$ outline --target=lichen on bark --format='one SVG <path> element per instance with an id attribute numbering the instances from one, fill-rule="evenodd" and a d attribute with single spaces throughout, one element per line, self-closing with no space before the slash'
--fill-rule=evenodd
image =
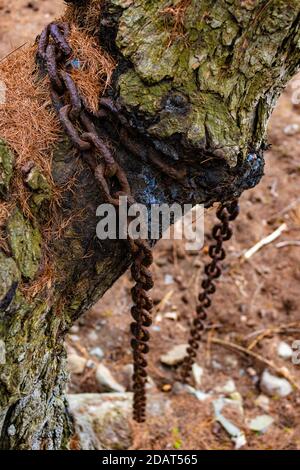
<path id="1" fill-rule="evenodd" d="M 299 25 L 300 5 L 298 0 L 254 1 L 204 1 L 192 0 L 186 9 L 183 20 L 184 35 L 172 37 L 173 25 L 166 8 L 171 6 L 175 9 L 179 2 L 167 0 L 146 1 L 111 0 L 111 4 L 116 4 L 124 9 L 119 21 L 117 44 L 121 52 L 132 65 L 132 70 L 119 77 L 120 99 L 129 110 L 137 106 L 148 116 L 155 117 L 155 124 L 146 125 L 147 133 L 156 138 L 166 138 L 180 133 L 188 145 L 196 149 L 208 149 L 214 151 L 217 156 L 225 158 L 231 166 L 235 165 L 239 154 L 246 158 L 249 149 L 258 150 L 265 136 L 267 122 L 279 92 L 299 67 L 300 53 L 300 36 Z"/>

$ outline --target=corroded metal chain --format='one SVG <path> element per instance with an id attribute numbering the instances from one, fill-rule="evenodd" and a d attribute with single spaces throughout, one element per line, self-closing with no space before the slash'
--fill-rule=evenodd
<path id="1" fill-rule="evenodd" d="M 220 222 L 213 227 L 212 234 L 214 241 L 209 248 L 209 255 L 212 261 L 205 266 L 204 271 L 206 276 L 202 283 L 202 290 L 198 297 L 199 303 L 196 308 L 196 317 L 193 322 L 193 326 L 190 332 L 189 346 L 187 350 L 187 355 L 184 360 L 182 367 L 181 379 L 185 384 L 191 375 L 192 367 L 196 357 L 202 333 L 205 327 L 204 322 L 207 318 L 207 310 L 212 304 L 211 296 L 216 292 L 216 287 L 214 280 L 218 279 L 222 273 L 221 263 L 225 258 L 226 254 L 223 245 L 224 242 L 230 240 L 232 236 L 232 230 L 230 226 L 230 222 L 236 219 L 239 213 L 239 205 L 237 200 L 233 201 L 234 202 L 222 204 L 217 211 L 216 215 Z"/>
<path id="2" fill-rule="evenodd" d="M 89 110 L 79 92 L 70 72 L 72 68 L 72 50 L 68 42 L 69 30 L 68 23 L 56 22 L 47 26 L 39 38 L 37 58 L 42 67 L 48 74 L 52 101 L 64 130 L 75 148 L 79 151 L 82 158 L 89 166 L 93 173 L 105 201 L 119 207 L 120 196 L 127 196 L 130 205 L 135 202 L 132 196 L 126 174 L 114 158 L 113 151 L 101 137 L 94 124 Z M 128 240 L 134 259 L 132 266 L 132 277 L 136 283 L 132 290 L 133 306 L 131 310 L 134 321 L 131 325 L 131 331 L 133 335 L 132 343 L 134 366 L 134 420 L 141 422 L 145 421 L 146 395 L 145 389 L 147 377 L 145 356 L 149 350 L 147 343 L 150 337 L 147 329 L 151 324 L 151 318 L 152 302 L 147 293 L 153 286 L 152 276 L 149 269 L 153 261 L 151 250 L 147 240 L 133 240 L 128 234 Z M 105 109 L 101 109 L 97 115 L 98 118 L 105 118 L 107 114 Z M 111 187 L 118 187 L 117 191 L 113 191 Z"/>

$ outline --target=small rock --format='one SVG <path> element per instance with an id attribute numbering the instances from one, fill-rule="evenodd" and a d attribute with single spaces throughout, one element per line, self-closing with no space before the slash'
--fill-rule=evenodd
<path id="1" fill-rule="evenodd" d="M 257 375 L 257 373 L 255 369 L 251 367 L 249 367 L 248 369 L 247 367 L 247 372 L 250 377 L 256 377 Z"/>
<path id="2" fill-rule="evenodd" d="M 235 392 L 236 390 L 236 388 L 235 383 L 233 379 L 229 379 L 223 386 L 219 386 L 215 387 L 215 391 L 219 393 L 224 393 L 225 395 L 229 395 Z"/>
<path id="3" fill-rule="evenodd" d="M 96 357 L 96 358 L 100 360 L 104 358 L 104 354 L 103 350 L 99 347 L 96 347 L 92 349 L 91 348 L 90 353 L 91 355 Z"/>
<path id="4" fill-rule="evenodd" d="M 203 368 L 196 363 L 194 363 L 192 367 L 192 374 L 196 385 L 199 386 L 201 385 L 201 382 L 203 374 Z"/>
<path id="5" fill-rule="evenodd" d="M 96 367 L 96 365 L 94 361 L 90 359 L 88 361 L 87 359 L 86 366 L 87 368 L 92 369 Z"/>
<path id="6" fill-rule="evenodd" d="M 73 415 L 76 433 L 79 440 L 79 446 L 81 450 L 100 450 L 109 449 L 114 450 L 116 449 L 121 450 L 128 449 L 132 444 L 132 429 L 130 425 L 130 418 L 132 410 L 132 394 L 128 393 L 117 394 L 113 393 L 103 394 L 95 394 L 90 393 L 82 394 L 68 395 L 68 399 L 71 413 Z"/>
<path id="7" fill-rule="evenodd" d="M 216 419 L 223 427 L 231 437 L 232 440 L 235 444 L 235 448 L 238 449 L 246 445 L 246 438 L 244 432 L 230 420 L 225 417 L 222 412 L 225 407 L 233 407 L 239 410 L 241 408 L 236 408 L 237 403 L 232 400 L 221 398 L 218 399 L 213 401 L 214 414 Z M 233 411 L 234 413 L 234 408 Z"/>
<path id="8" fill-rule="evenodd" d="M 157 257 L 157 259 L 155 259 L 155 264 L 160 267 L 165 266 L 167 263 L 167 258 L 163 257 Z"/>
<path id="9" fill-rule="evenodd" d="M 226 355 L 224 359 L 224 362 L 226 366 L 230 368 L 235 369 L 238 367 L 238 359 L 233 355 Z"/>
<path id="10" fill-rule="evenodd" d="M 82 374 L 86 366 L 87 361 L 86 360 L 85 358 L 81 357 L 76 354 L 70 354 L 68 357 L 68 368 L 71 374 Z"/>
<path id="11" fill-rule="evenodd" d="M 241 407 L 243 403 L 243 399 L 240 393 L 236 391 L 234 392 L 229 395 L 231 400 L 233 400 L 239 402 L 241 405 Z"/>
<path id="12" fill-rule="evenodd" d="M 249 421 L 248 426 L 250 430 L 258 432 L 265 432 L 270 425 L 274 422 L 274 420 L 271 416 L 267 415 L 261 415 Z"/>
<path id="13" fill-rule="evenodd" d="M 300 128 L 299 124 L 295 123 L 294 123 L 286 126 L 283 131 L 285 135 L 292 136 L 300 132 Z"/>
<path id="14" fill-rule="evenodd" d="M 93 330 L 88 334 L 88 338 L 91 342 L 95 342 L 99 341 L 99 337 L 97 332 L 94 330 Z"/>
<path id="15" fill-rule="evenodd" d="M 263 373 L 260 382 L 260 389 L 267 395 L 272 396 L 277 395 L 281 397 L 288 396 L 293 390 L 291 385 L 285 378 L 281 378 L 273 375 L 266 369 Z"/>
<path id="16" fill-rule="evenodd" d="M 180 383 L 181 382 L 176 382 L 173 386 L 173 390 L 172 390 L 175 395 L 177 394 L 181 394 L 185 392 L 190 394 L 196 397 L 199 401 L 203 401 L 211 397 L 211 393 L 209 392 L 207 393 L 200 390 L 197 390 L 189 385 Z"/>
<path id="17" fill-rule="evenodd" d="M 174 366 L 181 363 L 184 359 L 187 354 L 187 352 L 188 344 L 182 344 L 177 346 L 176 346 L 169 351 L 169 352 L 165 354 L 160 357 L 160 360 L 162 364 L 170 366 Z"/>
<path id="18" fill-rule="evenodd" d="M 269 411 L 269 407 L 270 401 L 268 397 L 266 395 L 260 394 L 255 401 L 255 404 L 260 408 L 265 411 Z"/>
<path id="19" fill-rule="evenodd" d="M 222 364 L 216 360 L 214 358 L 211 363 L 212 367 L 216 370 L 222 370 L 223 368 Z"/>
<path id="20" fill-rule="evenodd" d="M 175 321 L 179 320 L 178 319 L 178 315 L 176 311 L 169 311 L 171 312 L 167 312 L 164 314 L 164 318 L 169 319 Z"/>
<path id="21" fill-rule="evenodd" d="M 209 392 L 207 393 L 200 390 L 197 390 L 192 387 L 188 386 L 187 385 L 186 391 L 194 396 L 200 401 L 204 401 L 208 399 L 211 395 Z"/>
<path id="22" fill-rule="evenodd" d="M 171 391 L 172 389 L 172 385 L 170 384 L 164 384 L 162 387 L 162 391 L 166 393 Z"/>
<path id="23" fill-rule="evenodd" d="M 284 359 L 290 359 L 293 355 L 293 351 L 291 347 L 285 342 L 281 341 L 278 345 L 277 350 L 278 356 Z"/>
<path id="24" fill-rule="evenodd" d="M 107 367 L 106 368 L 103 364 L 99 364 L 96 370 L 96 380 L 101 390 L 109 392 L 117 392 L 121 393 L 125 392 L 125 388 L 116 381 Z"/>
<path id="25" fill-rule="evenodd" d="M 77 325 L 73 325 L 70 329 L 70 333 L 75 334 L 77 334 L 79 331 L 79 326 Z"/>
<path id="26" fill-rule="evenodd" d="M 79 336 L 74 334 L 75 335 L 71 335 L 68 337 L 72 340 L 70 341 L 77 342 L 81 339 L 80 338 Z"/>
<path id="27" fill-rule="evenodd" d="M 174 279 L 172 275 L 168 274 L 166 274 L 164 278 L 164 284 L 166 285 L 170 285 L 174 283 Z"/>

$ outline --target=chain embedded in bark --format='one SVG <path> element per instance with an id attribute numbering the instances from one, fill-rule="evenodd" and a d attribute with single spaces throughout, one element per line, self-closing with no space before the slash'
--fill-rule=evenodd
<path id="1" fill-rule="evenodd" d="M 204 323 L 207 317 L 207 310 L 212 304 L 211 296 L 216 292 L 216 287 L 214 281 L 220 277 L 222 273 L 220 262 L 224 260 L 226 255 L 223 245 L 224 242 L 230 240 L 232 236 L 232 230 L 229 223 L 237 218 L 239 211 L 239 205 L 237 200 L 230 203 L 226 203 L 221 205 L 216 214 L 220 222 L 213 227 L 212 234 L 214 241 L 209 248 L 209 255 L 212 261 L 205 266 L 204 271 L 206 276 L 202 283 L 202 290 L 198 297 L 199 303 L 196 308 L 196 317 L 193 322 L 193 326 L 190 332 L 189 346 L 187 350 L 187 355 L 184 360 L 182 367 L 181 379 L 186 384 L 191 374 L 193 363 L 194 363 L 201 338 L 201 334 L 205 328 Z"/>
<path id="2" fill-rule="evenodd" d="M 64 129 L 74 147 L 79 150 L 82 158 L 89 166 L 93 172 L 104 200 L 118 208 L 120 196 L 127 196 L 130 205 L 135 202 L 132 196 L 126 174 L 115 159 L 112 150 L 100 136 L 92 120 L 91 115 L 78 91 L 77 87 L 70 73 L 71 66 L 70 61 L 72 50 L 68 43 L 69 25 L 58 21 L 47 26 L 39 38 L 38 45 L 38 59 L 46 70 L 49 76 L 52 101 Z M 134 337 L 131 342 L 133 351 L 134 369 L 133 379 L 134 383 L 134 419 L 139 422 L 145 421 L 146 405 L 146 393 L 145 388 L 147 377 L 147 363 L 145 356 L 149 350 L 147 343 L 150 337 L 147 329 L 151 324 L 152 301 L 147 293 L 153 286 L 152 276 L 149 268 L 153 261 L 151 249 L 147 240 L 133 240 L 128 234 L 128 240 L 134 259 L 131 270 L 133 279 L 136 283 L 132 290 L 133 306 L 131 310 L 134 321 L 131 325 L 131 331 Z M 106 118 L 106 111 L 101 109 L 98 116 Z M 118 186 L 118 191 L 112 191 L 112 183 Z"/>
<path id="3" fill-rule="evenodd" d="M 38 59 L 46 70 L 49 76 L 52 101 L 64 129 L 76 149 L 80 151 L 81 157 L 89 166 L 93 172 L 103 197 L 108 202 L 118 208 L 120 196 L 127 196 L 130 205 L 135 202 L 132 196 L 126 174 L 115 159 L 111 148 L 100 136 L 93 122 L 91 114 L 79 93 L 70 73 L 72 67 L 70 59 L 72 50 L 68 43 L 69 27 L 66 23 L 56 22 L 47 26 L 40 36 L 38 44 Z M 134 386 L 134 419 L 139 422 L 145 421 L 146 409 L 146 400 L 147 362 L 145 357 L 149 350 L 148 342 L 150 338 L 148 329 L 152 322 L 151 313 L 153 304 L 147 292 L 153 288 L 152 276 L 149 269 L 153 261 L 151 249 L 148 240 L 133 240 L 128 234 L 128 240 L 134 260 L 131 269 L 132 276 L 136 284 L 132 289 L 133 306 L 131 312 L 134 321 L 131 325 L 134 368 L 133 378 Z M 217 212 L 220 223 L 213 228 L 213 237 L 215 241 L 209 249 L 209 254 L 212 260 L 205 268 L 206 279 L 202 283 L 203 290 L 199 295 L 200 303 L 197 307 L 197 316 L 194 321 L 189 342 L 188 354 L 184 361 L 182 373 L 182 378 L 185 382 L 189 377 L 204 326 L 203 322 L 207 316 L 206 310 L 211 306 L 211 296 L 216 290 L 214 280 L 220 277 L 221 273 L 220 263 L 225 257 L 223 242 L 231 238 L 232 232 L 228 224 L 238 216 L 238 201 L 223 204 Z M 105 118 L 111 113 L 117 115 L 122 127 L 122 134 L 125 146 L 129 147 L 134 153 L 138 153 L 141 149 L 129 139 L 127 135 L 128 124 L 125 118 L 119 115 L 118 109 L 110 99 L 102 98 L 99 103 L 103 105 L 96 117 Z M 150 160 L 164 172 L 179 181 L 184 179 L 185 175 L 174 169 L 170 169 L 165 163 L 159 160 L 154 151 L 148 153 Z M 119 187 L 117 191 L 112 190 L 113 183 Z"/>

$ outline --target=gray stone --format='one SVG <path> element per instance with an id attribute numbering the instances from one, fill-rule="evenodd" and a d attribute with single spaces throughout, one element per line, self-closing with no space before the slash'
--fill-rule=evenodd
<path id="1" fill-rule="evenodd" d="M 68 357 L 68 368 L 71 374 L 82 374 L 86 366 L 86 362 L 87 362 L 85 358 L 81 357 L 76 354 L 70 354 Z"/>
<path id="2" fill-rule="evenodd" d="M 201 382 L 204 371 L 203 368 L 196 363 L 194 363 L 192 367 L 192 374 L 196 385 L 199 386 L 201 385 Z"/>
<path id="3" fill-rule="evenodd" d="M 169 352 L 165 354 L 160 357 L 160 360 L 162 364 L 170 366 L 174 366 L 181 363 L 184 359 L 187 353 L 188 344 L 182 344 L 176 346 L 169 351 Z"/>
<path id="4" fill-rule="evenodd" d="M 132 393 L 110 393 L 108 394 L 80 394 L 68 396 L 69 406 L 74 419 L 76 434 L 79 440 L 81 450 L 124 450 L 129 448 L 132 443 L 132 430 L 130 424 L 132 401 Z"/>
<path id="5" fill-rule="evenodd" d="M 258 432 L 265 432 L 274 421 L 274 420 L 271 416 L 267 415 L 261 415 L 252 419 L 248 422 L 248 426 L 250 430 Z"/>
<path id="6" fill-rule="evenodd" d="M 260 387 L 261 391 L 267 395 L 272 396 L 278 396 L 283 397 L 287 396 L 292 393 L 293 389 L 291 385 L 285 378 L 281 378 L 273 375 L 266 369 L 263 373 L 260 382 Z"/>
<path id="7" fill-rule="evenodd" d="M 125 392 L 125 388 L 116 381 L 107 367 L 106 367 L 102 364 L 101 364 L 97 366 L 96 373 L 96 380 L 99 387 L 101 391 L 112 392 L 118 392 L 122 393 Z"/>
<path id="8" fill-rule="evenodd" d="M 255 401 L 256 406 L 257 406 L 260 408 L 265 411 L 269 411 L 270 400 L 269 399 L 266 395 L 260 394 Z"/>
<path id="9" fill-rule="evenodd" d="M 278 356 L 284 359 L 290 359 L 293 355 L 293 351 L 291 347 L 285 342 L 281 341 L 278 345 L 277 350 Z"/>
<path id="10" fill-rule="evenodd" d="M 286 135 L 291 136 L 292 136 L 300 132 L 300 125 L 296 123 L 294 123 L 286 126 L 283 131 Z"/>
<path id="11" fill-rule="evenodd" d="M 227 399 L 221 397 L 213 401 L 213 405 L 215 417 L 217 421 L 221 424 L 226 431 L 231 437 L 232 440 L 235 444 L 235 448 L 238 449 L 242 447 L 247 444 L 245 433 L 234 423 L 223 415 L 222 412 L 225 407 L 231 407 L 239 413 L 242 418 L 243 414 L 243 410 L 241 410 L 240 403 L 236 401 Z"/>
<path id="12" fill-rule="evenodd" d="M 98 346 L 96 347 L 95 347 L 90 350 L 90 354 L 100 360 L 104 358 L 104 353 L 102 349 Z"/>
<path id="13" fill-rule="evenodd" d="M 226 395 L 229 395 L 235 392 L 236 391 L 236 387 L 235 383 L 233 379 L 229 379 L 224 385 L 215 387 L 215 391 L 219 393 L 222 393 Z"/>

